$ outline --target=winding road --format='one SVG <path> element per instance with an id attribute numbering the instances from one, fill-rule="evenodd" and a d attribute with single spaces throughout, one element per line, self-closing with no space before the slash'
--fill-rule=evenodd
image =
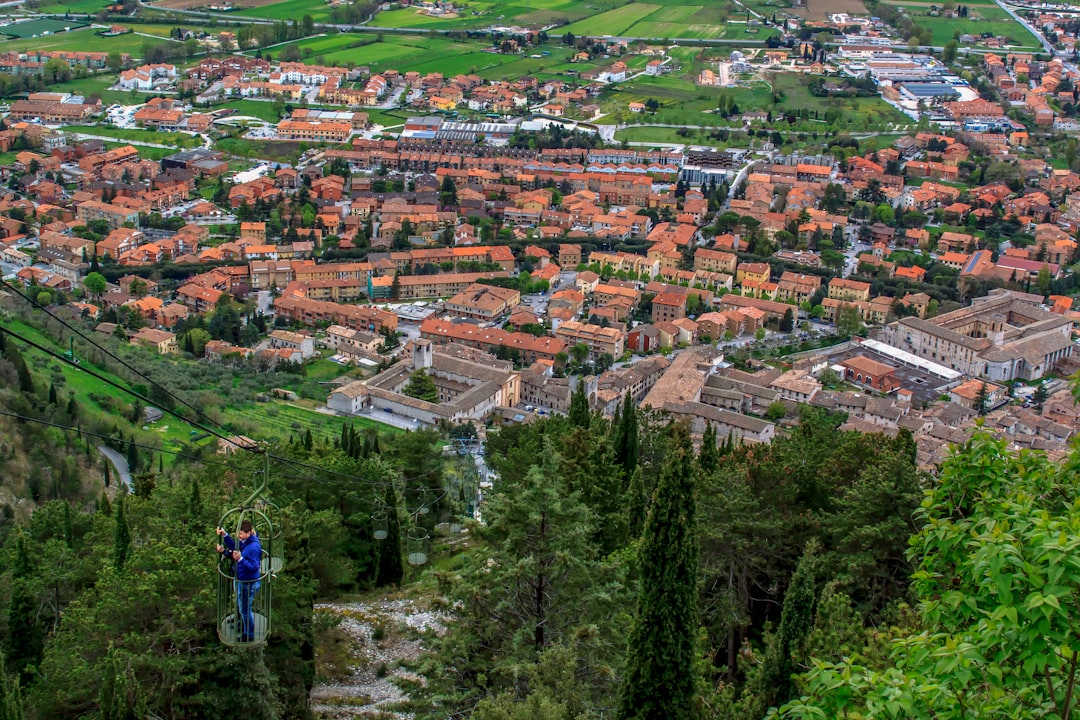
<path id="1" fill-rule="evenodd" d="M 129 493 L 133 492 L 132 478 L 128 464 L 124 456 L 111 448 L 100 444 L 97 449 L 113 466 L 116 470 L 121 481 L 126 487 Z"/>

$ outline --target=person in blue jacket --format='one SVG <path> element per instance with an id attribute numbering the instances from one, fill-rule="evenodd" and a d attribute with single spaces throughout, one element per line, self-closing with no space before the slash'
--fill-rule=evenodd
<path id="1" fill-rule="evenodd" d="M 217 528 L 216 532 L 222 539 L 223 544 L 217 545 L 217 551 L 235 563 L 235 575 L 237 602 L 241 623 L 241 632 L 239 641 L 243 643 L 254 641 L 254 617 L 252 609 L 252 601 L 260 586 L 262 548 L 258 537 L 255 533 L 251 522 L 243 519 L 237 537 L 238 543 L 222 528 Z"/>

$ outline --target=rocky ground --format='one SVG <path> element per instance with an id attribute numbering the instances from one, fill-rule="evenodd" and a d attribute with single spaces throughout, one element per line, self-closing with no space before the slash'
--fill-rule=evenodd
<path id="1" fill-rule="evenodd" d="M 354 718 L 385 720 L 404 720 L 411 717 L 405 708 L 408 697 L 399 686 L 423 681 L 401 666 L 418 658 L 424 650 L 424 637 L 443 632 L 446 618 L 443 614 L 427 609 L 419 600 L 385 597 L 368 601 L 316 604 L 315 614 L 319 647 L 316 660 L 318 677 L 311 693 L 311 707 L 316 716 L 328 720 L 350 720 Z"/>

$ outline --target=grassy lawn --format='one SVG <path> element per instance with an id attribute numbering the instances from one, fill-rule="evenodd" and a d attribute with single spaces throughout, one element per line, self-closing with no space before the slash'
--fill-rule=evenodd
<path id="1" fill-rule="evenodd" d="M 295 163 L 303 152 L 302 148 L 314 147 L 304 143 L 285 141 L 270 141 L 248 140 L 240 138 L 225 138 L 218 141 L 215 145 L 216 149 L 229 154 L 250 158 L 264 159 L 274 162 Z M 347 148 L 347 145 L 339 144 L 338 148 Z"/>
<path id="2" fill-rule="evenodd" d="M 159 161 L 164 157 L 174 154 L 177 150 L 176 148 L 166 147 L 162 148 L 139 146 L 135 146 L 138 151 L 141 158 L 150 160 Z M 126 143 L 119 141 L 107 141 L 103 144 L 109 149 L 126 145 Z"/>
<path id="3" fill-rule="evenodd" d="M 69 126 L 64 129 L 73 132 L 79 132 L 115 138 L 119 140 L 130 140 L 170 145 L 179 148 L 202 145 L 198 139 L 186 134 L 178 132 L 162 132 L 153 130 L 139 129 L 119 128 L 107 125 L 97 126 Z"/>
<path id="4" fill-rule="evenodd" d="M 309 429 L 314 436 L 332 441 L 340 437 L 342 427 L 351 424 L 361 431 L 366 428 L 375 428 L 383 432 L 400 433 L 399 429 L 361 417 L 345 417 L 323 414 L 313 410 L 317 403 L 301 400 L 297 401 L 274 401 L 267 403 L 252 403 L 239 407 L 230 407 L 223 411 L 224 421 L 231 427 L 235 426 L 254 439 L 278 439 L 285 440 L 291 435 L 298 438 Z"/>
<path id="5" fill-rule="evenodd" d="M 213 109 L 231 108 L 237 110 L 237 114 L 241 116 L 250 116 L 259 118 L 268 122 L 275 123 L 280 119 L 274 109 L 274 103 L 255 100 L 233 100 L 220 105 L 215 105 Z"/>
<path id="6" fill-rule="evenodd" d="M 399 111 L 367 110 L 369 117 L 369 121 L 373 124 L 387 126 L 402 125 L 409 115 L 404 110 Z"/>
<path id="7" fill-rule="evenodd" d="M 693 144 L 698 133 L 694 133 L 689 137 L 681 137 L 677 134 L 678 128 L 640 127 L 619 130 L 614 134 L 617 141 L 666 143 L 679 144 Z"/>

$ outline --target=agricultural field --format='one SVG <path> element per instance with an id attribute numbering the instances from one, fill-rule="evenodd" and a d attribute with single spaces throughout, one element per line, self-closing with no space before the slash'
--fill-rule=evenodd
<path id="1" fill-rule="evenodd" d="M 298 21 L 305 15 L 311 15 L 316 22 L 327 20 L 331 8 L 325 0 L 288 0 L 284 2 L 277 2 L 269 4 L 245 3 L 248 7 L 226 14 L 247 17 L 267 18 L 275 20 Z M 201 4 L 208 4 L 205 0 Z"/>
<path id="2" fill-rule="evenodd" d="M 315 412 L 315 402 L 301 400 L 292 402 L 274 401 L 267 403 L 251 403 L 241 407 L 229 407 L 222 412 L 223 418 L 231 427 L 236 427 L 250 437 L 257 439 L 281 439 L 293 435 L 298 439 L 309 429 L 315 437 L 331 441 L 340 438 L 343 425 L 352 425 L 360 431 L 366 428 L 374 428 L 382 432 L 397 434 L 401 430 L 361 417 L 343 417 Z"/>
<path id="3" fill-rule="evenodd" d="M 814 21 L 822 21 L 827 20 L 830 13 L 838 13 L 845 12 L 851 15 L 869 15 L 868 11 L 862 0 L 806 0 L 805 7 L 791 9 L 789 12 L 800 15 L 807 20 Z"/>
<path id="4" fill-rule="evenodd" d="M 442 17 L 423 14 L 412 8 L 381 11 L 372 22 L 372 26 L 395 28 L 468 29 L 495 26 L 511 26 L 537 28 L 571 23 L 617 7 L 624 2 L 620 0 L 592 0 L 588 2 L 577 0 L 509 0 L 504 2 L 488 0 L 480 0 L 465 3 L 460 13 L 455 16 Z"/>
<path id="5" fill-rule="evenodd" d="M 970 34 L 976 36 L 987 33 L 1008 38 L 1013 46 L 1037 49 L 1041 46 L 1036 38 L 1025 28 L 1011 18 L 1006 11 L 993 4 L 969 4 L 969 15 L 965 18 L 934 17 L 929 15 L 931 3 L 912 3 L 895 0 L 887 4 L 905 9 L 908 17 L 917 25 L 930 28 L 932 35 L 931 44 L 942 47 L 955 37 L 962 34 Z"/>
<path id="6" fill-rule="evenodd" d="M 41 0 L 37 8 L 41 11 L 51 13 L 63 13 L 95 15 L 100 12 L 111 3 L 107 0 Z"/>
<path id="7" fill-rule="evenodd" d="M 601 36 L 711 39 L 755 39 L 763 41 L 776 30 L 756 25 L 748 25 L 743 9 L 718 4 L 714 5 L 683 4 L 668 0 L 651 0 L 651 3 L 633 3 L 558 29 L 559 33 L 571 32 L 577 35 Z"/>

